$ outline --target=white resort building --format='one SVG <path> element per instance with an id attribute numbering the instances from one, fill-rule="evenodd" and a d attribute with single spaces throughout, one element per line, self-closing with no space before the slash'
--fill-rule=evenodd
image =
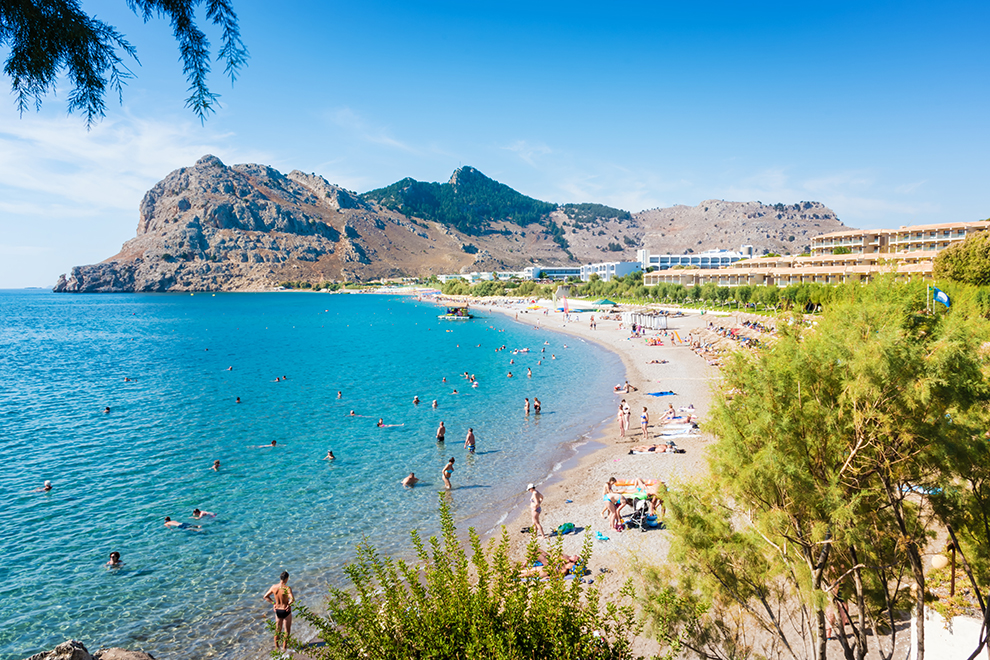
<path id="1" fill-rule="evenodd" d="M 931 278 L 934 258 L 939 251 L 975 233 L 990 229 L 990 221 L 924 225 L 876 230 L 849 230 L 821 235 L 811 239 L 811 256 L 792 256 L 762 257 L 740 260 L 717 270 L 707 270 L 699 267 L 677 268 L 655 271 L 644 275 L 644 285 L 654 286 L 662 282 L 689 285 L 712 283 L 723 286 L 762 285 L 785 286 L 804 283 L 832 284 L 865 281 L 879 273 L 895 271 L 898 275 Z"/>

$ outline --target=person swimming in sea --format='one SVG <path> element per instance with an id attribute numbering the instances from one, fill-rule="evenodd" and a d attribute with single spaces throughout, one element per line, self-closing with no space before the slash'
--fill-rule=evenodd
<path id="1" fill-rule="evenodd" d="M 335 456 L 333 454 L 332 450 L 328 450 L 328 452 L 326 456 L 325 456 L 323 460 L 327 460 L 330 461 L 335 460 Z"/>
<path id="2" fill-rule="evenodd" d="M 212 469 L 214 471 L 219 472 L 220 464 L 220 460 L 215 460 L 213 464 Z"/>
<path id="3" fill-rule="evenodd" d="M 414 396 L 413 403 L 414 405 L 418 405 L 420 402 L 418 396 Z"/>
<path id="4" fill-rule="evenodd" d="M 49 492 L 53 489 L 51 482 L 52 481 L 46 480 L 42 487 L 35 489 L 29 492 Z"/>
<path id="5" fill-rule="evenodd" d="M 257 446 L 254 448 L 274 448 L 276 447 L 277 441 L 276 440 L 272 440 L 270 444 Z"/>
<path id="6" fill-rule="evenodd" d="M 124 564 L 120 559 L 120 553 L 116 551 L 112 551 L 109 556 L 109 561 L 107 561 L 105 565 L 109 571 L 109 569 L 115 569 L 120 567 Z"/>
<path id="7" fill-rule="evenodd" d="M 401 481 L 402 485 L 410 488 L 420 481 L 420 480 L 413 475 L 415 474 L 411 472 L 406 478 Z"/>
<path id="8" fill-rule="evenodd" d="M 167 515 L 165 518 L 164 525 L 171 528 L 178 529 L 201 529 L 201 526 L 197 525 L 192 525 L 187 523 L 176 521 L 171 520 Z"/>
<path id="9" fill-rule="evenodd" d="M 195 508 L 192 513 L 192 517 L 196 519 L 207 518 L 215 518 L 217 514 L 212 512 L 205 511 Z"/>

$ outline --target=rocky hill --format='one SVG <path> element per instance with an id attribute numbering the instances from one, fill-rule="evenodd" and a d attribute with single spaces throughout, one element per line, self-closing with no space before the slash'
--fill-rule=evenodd
<path id="1" fill-rule="evenodd" d="M 146 194 L 141 204 L 136 238 L 126 242 L 119 253 L 98 264 L 73 268 L 69 276 L 61 276 L 55 290 L 75 292 L 124 291 L 258 290 L 275 287 L 286 281 L 363 281 L 377 278 L 519 268 L 536 262 L 545 265 L 636 259 L 636 249 L 675 253 L 752 244 L 760 251 L 798 252 L 813 235 L 845 228 L 832 211 L 814 201 L 785 206 L 713 201 L 696 206 L 655 209 L 634 214 L 598 204 L 554 204 L 529 198 L 469 167 L 458 169 L 446 184 L 416 182 L 410 179 L 361 195 L 334 185 L 317 175 L 293 171 L 286 175 L 267 166 L 252 164 L 226 166 L 215 156 L 205 156 L 193 166 L 173 171 Z"/>

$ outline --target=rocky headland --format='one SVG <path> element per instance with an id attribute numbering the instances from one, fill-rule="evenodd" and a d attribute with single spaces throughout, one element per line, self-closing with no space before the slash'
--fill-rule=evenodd
<path id="1" fill-rule="evenodd" d="M 64 292 L 244 291 L 273 289 L 285 282 L 336 282 L 460 272 L 520 269 L 533 263 L 548 265 L 636 259 L 636 250 L 680 253 L 753 244 L 758 252 L 800 252 L 814 235 L 846 228 L 830 209 L 817 202 L 770 206 L 755 202 L 706 201 L 696 207 L 679 206 L 633 213 L 596 204 L 558 205 L 529 198 L 469 167 L 459 168 L 446 184 L 428 184 L 408 179 L 362 195 L 331 184 L 322 177 L 295 170 L 286 174 L 261 164 L 227 165 L 209 154 L 192 166 L 176 170 L 153 187 L 141 202 L 136 236 L 124 244 L 119 253 L 98 264 L 74 267 L 68 276 L 61 276 L 54 290 Z"/>

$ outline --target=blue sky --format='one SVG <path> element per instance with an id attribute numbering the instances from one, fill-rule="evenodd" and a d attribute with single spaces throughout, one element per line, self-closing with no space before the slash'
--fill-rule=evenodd
<path id="1" fill-rule="evenodd" d="M 182 105 L 187 90 L 168 23 L 158 19 L 145 24 L 128 11 L 123 0 L 83 1 L 83 8 L 118 27 L 137 48 L 140 61 L 119 105 L 111 98 L 106 119 L 87 133 L 82 117 L 65 115 L 65 85 L 37 112 L 18 117 L 11 95 L 0 109 L 0 288 L 50 285 L 72 266 L 101 261 L 134 236 L 141 196 L 166 174 L 211 152 L 229 164 L 252 161 L 319 174 L 358 193 L 407 177 L 444 182 L 456 167 L 468 164 L 526 194 L 553 202 L 602 202 L 633 211 L 713 199 L 772 202 L 822 201 L 852 228 L 989 218 L 988 179 L 990 52 L 984 47 L 990 9 L 987 2 L 672 3 L 492 2 L 269 2 L 234 0 L 251 60 L 232 88 L 217 65 L 210 86 L 221 95 L 222 108 L 202 126 Z M 216 51 L 220 34 L 207 27 Z"/>

